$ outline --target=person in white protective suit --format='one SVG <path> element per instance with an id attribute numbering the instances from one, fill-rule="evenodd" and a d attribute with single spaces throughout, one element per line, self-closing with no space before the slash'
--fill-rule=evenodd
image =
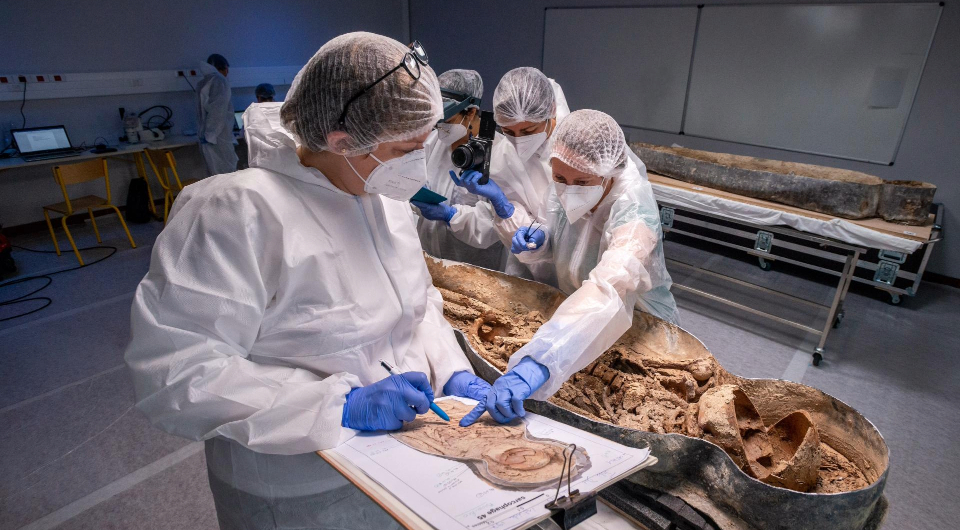
<path id="1" fill-rule="evenodd" d="M 203 77 L 197 85 L 199 122 L 198 129 L 201 150 L 210 175 L 236 172 L 238 157 L 235 150 L 235 139 L 233 133 L 235 120 L 234 109 L 231 98 L 231 89 L 227 77 L 230 65 L 222 55 L 213 54 L 199 67 Z"/>
<path id="2" fill-rule="evenodd" d="M 494 227 L 494 214 L 489 205 L 479 205 L 481 198 L 456 185 L 448 173 L 456 169 L 451 160 L 452 150 L 468 141 L 471 136 L 479 132 L 480 119 L 479 106 L 469 103 L 471 97 L 478 105 L 483 93 L 483 83 L 479 73 L 472 70 L 454 69 L 442 73 L 438 78 L 441 89 L 455 92 L 466 98 L 462 102 L 444 98 L 444 105 L 453 111 L 462 106 L 467 106 L 438 125 L 425 142 L 427 177 L 427 188 L 449 199 L 438 205 L 412 201 L 422 215 L 417 224 L 423 250 L 435 257 L 468 263 L 494 270 L 503 270 L 502 263 L 507 255 Z"/>
<path id="3" fill-rule="evenodd" d="M 545 231 L 536 225 L 517 228 L 511 250 L 525 264 L 531 264 L 536 280 L 555 286 L 569 296 L 546 323 L 540 327 L 530 342 L 512 356 L 506 373 L 496 381 L 484 400 L 461 423 L 468 426 L 486 411 L 503 423 L 524 415 L 522 399 L 548 400 L 567 379 L 600 356 L 631 327 L 635 307 L 674 324 L 678 322 L 677 308 L 670 290 L 672 282 L 665 265 L 659 215 L 645 167 L 630 157 L 622 130 L 612 117 L 596 110 L 579 110 L 569 115 L 556 129 L 549 156 L 553 182 L 547 207 Z"/>
<path id="4" fill-rule="evenodd" d="M 459 178 L 452 176 L 456 182 L 472 193 L 486 197 L 490 202 L 482 202 L 475 215 L 484 215 L 494 220 L 494 227 L 501 241 L 508 248 L 517 229 L 533 221 L 546 222 L 546 208 L 551 186 L 548 158 L 553 133 L 570 111 L 560 85 L 535 68 L 521 67 L 509 71 L 503 76 L 495 90 L 493 103 L 495 120 L 504 134 L 497 134 L 494 142 L 489 183 L 483 185 L 479 184 L 480 173 L 467 172 Z M 507 259 L 506 272 L 513 275 L 529 277 L 529 271 L 512 255 Z M 478 230 L 487 228 L 483 223 L 476 223 Z"/>
<path id="5" fill-rule="evenodd" d="M 362 430 L 394 430 L 426 411 L 436 394 L 483 398 L 490 385 L 474 376 L 442 311 L 442 300 L 427 271 L 408 200 L 426 181 L 423 142 L 443 113 L 439 87 L 422 48 L 369 33 L 349 33 L 327 42 L 300 72 L 284 103 L 253 104 L 245 113 L 251 167 L 228 177 L 214 177 L 187 187 L 177 199 L 167 225 L 154 247 L 149 271 L 137 289 L 131 313 L 132 339 L 124 356 L 134 379 L 138 408 L 166 432 L 205 442 L 208 473 L 221 529 L 400 528 L 387 514 L 313 452 L 334 447 Z M 398 375 L 390 375 L 378 364 L 382 358 L 397 368 Z"/>

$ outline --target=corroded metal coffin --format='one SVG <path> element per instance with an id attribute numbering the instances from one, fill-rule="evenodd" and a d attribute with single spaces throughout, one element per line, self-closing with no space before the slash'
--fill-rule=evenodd
<path id="1" fill-rule="evenodd" d="M 852 219 L 876 217 L 884 180 L 862 173 L 819 166 L 708 152 L 682 148 L 663 147 L 634 142 L 631 147 L 650 171 L 686 182 L 753 198 L 780 203 L 830 215 Z"/>
<path id="2" fill-rule="evenodd" d="M 768 485 L 745 474 L 721 448 L 707 441 L 678 434 L 659 434 L 634 430 L 590 419 L 548 402 L 528 401 L 526 405 L 532 411 L 628 446 L 650 448 L 659 461 L 655 466 L 631 476 L 628 480 L 678 496 L 728 530 L 807 529 L 857 530 L 878 528 L 887 509 L 882 495 L 888 473 L 889 453 L 884 440 L 872 423 L 848 405 L 814 388 L 782 380 L 741 378 L 734 375 L 734 380 L 755 404 L 765 424 L 772 425 L 794 410 L 806 410 L 817 424 L 821 438 L 863 470 L 870 483 L 869 487 L 843 493 L 827 494 L 801 493 Z M 519 303 L 550 316 L 566 297 L 550 286 L 459 263 L 427 258 L 427 263 L 436 286 L 475 298 L 497 309 L 505 310 L 510 303 Z M 631 333 L 642 338 L 652 349 L 687 358 L 700 358 L 712 355 L 701 342 L 683 329 L 644 313 L 636 312 Z M 465 336 L 458 332 L 458 339 L 478 374 L 491 382 L 501 373 L 475 351 Z"/>

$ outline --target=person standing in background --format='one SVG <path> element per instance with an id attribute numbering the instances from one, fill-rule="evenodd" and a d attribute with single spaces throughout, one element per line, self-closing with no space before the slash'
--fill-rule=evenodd
<path id="1" fill-rule="evenodd" d="M 268 83 L 261 83 L 256 87 L 255 91 L 255 95 L 258 103 L 273 102 L 275 97 L 276 92 L 275 88 L 272 84 Z"/>
<path id="2" fill-rule="evenodd" d="M 234 108 L 231 99 L 231 90 L 227 77 L 229 70 L 229 64 L 226 58 L 218 54 L 212 54 L 200 68 L 203 77 L 196 87 L 199 98 L 199 117 L 198 132 L 204 160 L 211 175 L 236 172 L 238 157 L 234 147 L 235 141 L 233 130 L 235 121 Z"/>

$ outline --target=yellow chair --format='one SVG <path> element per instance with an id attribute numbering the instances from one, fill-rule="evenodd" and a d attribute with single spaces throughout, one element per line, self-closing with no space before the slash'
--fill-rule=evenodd
<path id="1" fill-rule="evenodd" d="M 144 149 L 149 163 L 161 187 L 164 191 L 164 204 L 163 221 L 166 223 L 170 209 L 175 198 L 185 186 L 198 182 L 198 179 L 181 180 L 176 167 L 176 161 L 173 154 L 170 150 L 161 150 Z"/>
<path id="2" fill-rule="evenodd" d="M 80 210 L 86 210 L 92 223 L 98 243 L 102 242 L 93 212 L 97 210 L 111 209 L 116 213 L 133 249 L 137 247 L 119 210 L 111 201 L 111 193 L 106 158 L 101 158 L 68 165 L 54 167 L 53 172 L 55 180 L 60 187 L 65 201 L 54 205 L 43 206 L 44 215 L 58 256 L 60 255 L 60 250 L 50 217 L 49 212 L 56 212 L 62 214 L 61 223 L 79 263 L 83 266 L 84 262 L 73 239 L 66 222 L 68 217 Z M 68 194 L 67 186 L 96 180 L 103 178 L 107 195 L 105 199 L 94 195 L 89 195 L 71 200 Z"/>

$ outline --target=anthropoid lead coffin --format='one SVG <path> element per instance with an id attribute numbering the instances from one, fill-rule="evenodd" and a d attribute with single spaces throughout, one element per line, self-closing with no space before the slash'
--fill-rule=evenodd
<path id="1" fill-rule="evenodd" d="M 631 329 L 599 359 L 569 379 L 549 402 L 526 401 L 530 410 L 625 445 L 651 448 L 659 464 L 630 477 L 631 482 L 678 496 L 727 530 L 805 529 L 860 530 L 877 528 L 886 510 L 882 494 L 888 473 L 889 453 L 882 436 L 868 420 L 846 404 L 813 388 L 787 381 L 743 378 L 726 372 L 700 341 L 680 328 L 638 311 Z M 508 359 L 524 345 L 567 297 L 550 286 L 463 264 L 427 258 L 428 268 L 444 299 L 444 315 L 454 325 L 463 348 L 478 374 L 491 382 L 505 369 Z"/>
<path id="2" fill-rule="evenodd" d="M 631 147 L 650 171 L 686 182 L 749 197 L 780 203 L 843 218 L 856 219 L 876 217 L 884 180 L 864 173 L 827 167 L 679 148 L 658 146 L 634 142 Z"/>

